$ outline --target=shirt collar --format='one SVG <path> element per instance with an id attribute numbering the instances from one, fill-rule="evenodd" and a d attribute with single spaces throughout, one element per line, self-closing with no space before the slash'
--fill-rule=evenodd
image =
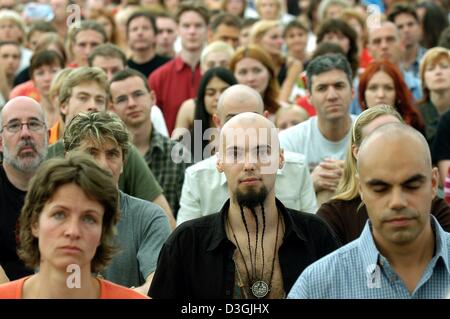
<path id="1" fill-rule="evenodd" d="M 156 148 L 161 149 L 159 150 L 164 151 L 164 138 L 161 133 L 160 135 L 153 127 L 149 140 L 149 152 L 153 153 L 153 150 Z"/>
<path id="2" fill-rule="evenodd" d="M 370 220 L 368 220 L 359 238 L 359 246 L 362 257 L 364 268 L 365 270 L 373 269 L 377 265 L 380 254 L 377 248 L 373 239 Z M 448 252 L 449 248 L 447 244 L 446 233 L 442 228 L 433 215 L 430 215 L 432 226 L 434 230 L 435 236 L 435 254 L 432 258 L 441 258 L 443 261 L 449 274 L 450 274 L 450 266 L 448 256 L 449 258 Z"/>
<path id="3" fill-rule="evenodd" d="M 223 206 L 217 217 L 213 225 L 213 230 L 214 234 L 212 239 L 210 243 L 207 248 L 207 251 L 211 251 L 216 249 L 222 244 L 227 244 L 231 243 L 227 236 L 225 229 L 225 225 L 230 203 L 230 199 L 228 199 Z M 285 233 L 283 239 L 283 243 L 287 237 L 294 235 L 301 240 L 306 241 L 306 238 L 303 232 L 297 226 L 288 212 L 288 209 L 275 197 L 276 205 L 283 217 L 284 222 L 285 226 Z"/>
<path id="4" fill-rule="evenodd" d="M 191 69 L 191 66 L 183 61 L 181 57 L 182 56 L 177 56 L 174 60 L 175 67 L 175 71 L 177 72 L 181 72 L 184 68 L 188 68 Z M 195 70 L 196 70 L 200 68 L 200 63 L 197 63 Z"/>

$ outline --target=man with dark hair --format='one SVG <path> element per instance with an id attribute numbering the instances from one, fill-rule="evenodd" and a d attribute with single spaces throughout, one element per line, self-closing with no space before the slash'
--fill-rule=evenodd
<path id="1" fill-rule="evenodd" d="M 132 136 L 132 142 L 142 155 L 161 186 L 168 201 L 171 206 L 175 218 L 179 209 L 181 193 L 184 177 L 184 172 L 187 166 L 185 162 L 180 159 L 175 159 L 172 155 L 172 149 L 181 148 L 181 143 L 173 141 L 159 133 L 155 128 L 151 120 L 150 112 L 155 100 L 154 92 L 148 86 L 146 78 L 136 70 L 129 69 L 118 72 L 112 79 L 109 86 L 111 103 L 111 110 L 119 115 L 130 131 Z"/>
<path id="2" fill-rule="evenodd" d="M 174 46 L 175 42 L 177 38 L 177 24 L 175 20 L 172 16 L 167 13 L 159 13 L 156 17 L 157 34 L 156 37 L 156 50 L 157 54 L 170 58 L 174 58 L 176 54 Z"/>
<path id="3" fill-rule="evenodd" d="M 90 54 L 88 58 L 88 63 L 90 67 L 97 67 L 103 70 L 106 74 L 109 82 L 114 74 L 126 68 L 127 66 L 127 60 L 126 56 L 120 48 L 110 43 L 105 43 L 95 48 Z"/>
<path id="4" fill-rule="evenodd" d="M 149 86 L 155 91 L 157 102 L 156 104 L 161 108 L 165 118 L 170 136 L 174 128 L 178 111 L 182 103 L 186 100 L 196 96 L 201 77 L 200 70 L 200 59 L 202 50 L 207 37 L 207 28 L 209 21 L 208 11 L 205 7 L 189 2 L 183 2 L 180 6 L 176 19 L 178 24 L 178 29 L 181 40 L 182 48 L 180 54 L 175 58 L 151 74 L 149 78 Z"/>
<path id="5" fill-rule="evenodd" d="M 151 13 L 144 11 L 139 11 L 132 14 L 127 20 L 126 29 L 128 47 L 131 52 L 131 55 L 128 61 L 128 66 L 142 73 L 148 78 L 152 72 L 170 60 L 170 58 L 164 57 L 156 54 L 156 39 L 157 31 L 155 19 Z"/>
<path id="6" fill-rule="evenodd" d="M 219 156 L 216 169 L 226 175 L 229 198 L 218 213 L 191 220 L 179 225 L 163 246 L 159 258 L 157 268 L 149 293 L 152 298 L 194 299 L 211 298 L 226 299 L 263 298 L 278 299 L 283 298 L 293 285 L 295 278 L 311 263 L 336 249 L 338 245 L 331 231 L 324 221 L 312 214 L 303 213 L 286 208 L 275 196 L 276 171 L 284 165 L 283 151 L 279 147 L 277 130 L 272 122 L 260 114 L 247 112 L 236 115 L 223 126 L 220 136 Z M 261 96 L 251 88 L 239 86 L 240 96 L 259 107 L 263 106 Z M 228 99 L 232 96 L 225 91 L 220 99 Z M 237 87 L 229 87 L 229 93 L 235 93 Z"/>
<path id="7" fill-rule="evenodd" d="M 422 37 L 422 29 L 415 9 L 412 5 L 405 3 L 395 3 L 388 15 L 388 20 L 394 23 L 397 27 L 400 34 L 400 38 L 403 48 L 403 52 L 401 60 L 401 65 L 404 70 L 412 73 L 417 78 L 419 78 L 419 65 L 422 58 L 426 51 L 426 49 L 420 45 Z"/>
<path id="8" fill-rule="evenodd" d="M 3 154 L 3 161 L 0 166 L 0 263 L 11 281 L 31 274 L 32 270 L 25 268 L 24 264 L 18 257 L 16 252 L 17 246 L 15 233 L 17 221 L 21 211 L 30 180 L 34 175 L 47 154 L 49 132 L 46 124 L 44 111 L 36 101 L 28 97 L 18 97 L 10 100 L 3 108 L 0 113 L 0 150 Z"/>
<path id="9" fill-rule="evenodd" d="M 317 115 L 295 126 L 280 132 L 280 140 L 282 147 L 286 150 L 304 154 L 310 168 L 319 205 L 331 197 L 336 188 L 343 170 L 343 164 L 350 136 L 353 117 L 349 113 L 349 107 L 352 100 L 353 91 L 352 86 L 352 71 L 346 58 L 341 54 L 327 54 L 316 58 L 308 63 L 307 71 L 307 87 L 310 101 L 317 111 Z"/>
<path id="10" fill-rule="evenodd" d="M 222 13 L 214 17 L 209 26 L 208 37 L 208 42 L 211 43 L 218 40 L 222 41 L 227 43 L 235 49 L 239 46 L 239 37 L 241 26 L 241 22 L 240 18 L 231 14 L 227 13 Z"/>

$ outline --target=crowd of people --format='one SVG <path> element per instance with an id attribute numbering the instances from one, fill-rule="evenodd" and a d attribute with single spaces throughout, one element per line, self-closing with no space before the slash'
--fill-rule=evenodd
<path id="1" fill-rule="evenodd" d="M 425 1 L 415 0 L 58 0 L 20 1 L 0 0 L 0 298 L 153 298 L 157 299 L 252 298 L 444 298 L 450 295 L 450 63 L 450 3 L 446 0 Z"/>

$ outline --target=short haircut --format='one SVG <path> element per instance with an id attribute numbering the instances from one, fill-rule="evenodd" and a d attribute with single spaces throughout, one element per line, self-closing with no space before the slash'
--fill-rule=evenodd
<path id="1" fill-rule="evenodd" d="M 242 24 L 241 19 L 238 17 L 226 12 L 219 14 L 213 18 L 210 24 L 210 27 L 213 32 L 216 32 L 218 28 L 220 25 L 224 25 L 235 28 L 240 29 Z"/>
<path id="2" fill-rule="evenodd" d="M 218 52 L 224 52 L 228 54 L 230 59 L 230 61 L 232 57 L 235 52 L 233 48 L 227 43 L 223 41 L 214 41 L 206 46 L 202 51 L 200 61 L 201 66 L 203 67 L 206 62 L 206 60 L 207 56 L 211 53 Z"/>
<path id="3" fill-rule="evenodd" d="M 67 60 L 67 56 L 66 51 L 64 45 L 59 36 L 57 33 L 47 33 L 42 36 L 39 40 L 35 48 L 35 52 L 43 50 L 47 50 L 51 45 L 55 46 L 60 52 L 61 56 L 65 64 Z"/>
<path id="4" fill-rule="evenodd" d="M 63 141 L 65 151 L 68 152 L 75 150 L 85 141 L 91 142 L 97 145 L 101 145 L 108 141 L 110 141 L 116 144 L 121 148 L 123 159 L 125 159 L 130 147 L 130 136 L 126 126 L 116 113 L 101 111 L 103 112 L 96 112 L 80 113 L 73 117 L 65 129 L 64 134 L 62 139 Z"/>
<path id="5" fill-rule="evenodd" d="M 101 241 L 91 262 L 91 272 L 100 272 L 109 263 L 117 249 L 114 243 L 115 229 L 119 216 L 119 201 L 117 188 L 110 174 L 98 167 L 96 163 L 86 155 L 77 154 L 66 159 L 56 158 L 44 162 L 31 180 L 29 189 L 25 198 L 25 202 L 19 218 L 19 242 L 18 255 L 31 270 L 37 268 L 40 263 L 39 239 L 32 234 L 32 227 L 39 222 L 40 216 L 45 205 L 52 197 L 58 189 L 65 185 L 74 184 L 83 190 L 86 196 L 100 203 L 104 209 Z"/>
<path id="6" fill-rule="evenodd" d="M 407 14 L 411 16 L 415 19 L 417 23 L 421 23 L 420 22 L 415 9 L 414 6 L 410 5 L 409 3 L 401 2 L 399 3 L 394 3 L 392 7 L 387 16 L 388 20 L 395 23 L 395 20 L 398 15 L 403 14 Z"/>
<path id="7" fill-rule="evenodd" d="M 126 80 L 127 79 L 133 77 L 138 77 L 143 81 L 144 85 L 148 92 L 152 91 L 151 90 L 148 84 L 147 78 L 140 72 L 136 70 L 131 68 L 128 68 L 115 73 L 109 83 L 109 88 L 111 87 L 112 83 Z M 112 94 L 110 94 L 110 98 L 112 101 Z"/>
<path id="8" fill-rule="evenodd" d="M 59 93 L 62 86 L 65 80 L 72 71 L 73 70 L 69 68 L 65 68 L 56 73 L 56 74 L 53 78 L 51 84 L 49 92 L 49 96 L 52 101 L 55 97 L 59 97 Z"/>
<path id="9" fill-rule="evenodd" d="M 352 87 L 352 71 L 349 63 L 344 55 L 340 54 L 327 54 L 318 57 L 309 62 L 306 70 L 307 74 L 307 86 L 309 91 L 312 92 L 312 77 L 328 71 L 337 70 L 343 71 L 345 73 L 349 83 L 350 87 Z"/>
<path id="10" fill-rule="evenodd" d="M 31 23 L 28 30 L 27 37 L 28 42 L 33 34 L 33 33 L 37 32 L 46 33 L 57 33 L 57 31 L 55 27 L 51 23 L 46 21 L 39 20 Z"/>
<path id="11" fill-rule="evenodd" d="M 116 58 L 120 59 L 123 63 L 124 67 L 127 66 L 127 59 L 125 53 L 117 46 L 113 44 L 109 43 L 105 43 L 105 44 L 100 45 L 93 49 L 91 53 L 89 54 L 88 61 L 89 66 L 93 67 L 93 62 L 97 56 L 105 57 L 110 58 Z"/>
<path id="12" fill-rule="evenodd" d="M 258 18 L 244 18 L 242 21 L 241 29 L 247 28 L 252 26 L 257 22 L 261 20 Z"/>
<path id="13" fill-rule="evenodd" d="M 329 42 L 323 42 L 319 44 L 318 44 L 313 52 L 312 57 L 311 55 L 311 60 L 315 59 L 316 57 L 328 54 L 335 54 L 339 53 L 345 56 L 345 54 L 341 46 L 335 43 Z"/>
<path id="14" fill-rule="evenodd" d="M 328 17 L 325 16 L 330 6 L 334 5 L 338 5 L 342 7 L 342 9 L 350 8 L 350 7 L 349 3 L 345 0 L 325 0 L 321 1 L 317 9 L 317 16 L 319 21 L 322 21 Z"/>
<path id="15" fill-rule="evenodd" d="M 301 29 L 307 33 L 309 32 L 309 30 L 306 24 L 305 24 L 301 21 L 297 19 L 293 19 L 295 20 L 290 21 L 285 27 L 283 31 L 283 37 L 285 38 L 288 32 L 292 29 Z"/>
<path id="16" fill-rule="evenodd" d="M 46 65 L 50 66 L 57 65 L 61 67 L 61 69 L 65 67 L 64 62 L 62 58 L 58 53 L 54 51 L 45 50 L 43 51 L 38 51 L 34 54 L 33 55 L 30 62 L 29 72 L 30 78 L 33 78 L 33 74 L 36 69 Z"/>
<path id="17" fill-rule="evenodd" d="M 189 11 L 193 11 L 200 15 L 203 19 L 204 20 L 206 25 L 210 24 L 209 23 L 210 18 L 208 9 L 204 6 L 196 3 L 197 2 L 191 1 L 182 1 L 180 5 L 175 18 L 176 22 L 178 23 L 180 22 L 180 18 L 182 14 Z"/>
<path id="18" fill-rule="evenodd" d="M 93 67 L 81 67 L 72 71 L 67 77 L 63 83 L 59 93 L 59 103 L 62 104 L 67 102 L 71 98 L 73 88 L 83 83 L 95 82 L 99 84 L 100 87 L 104 88 L 106 93 L 108 92 L 108 86 L 107 77 L 103 70 L 99 68 Z M 62 119 L 65 120 L 65 118 Z"/>
<path id="19" fill-rule="evenodd" d="M 0 48 L 4 46 L 5 45 L 12 45 L 17 47 L 20 53 L 20 44 L 16 43 L 18 42 L 10 41 L 0 41 Z"/>
<path id="20" fill-rule="evenodd" d="M 126 25 L 126 35 L 128 39 L 129 29 L 130 25 L 132 21 L 138 18 L 142 17 L 146 19 L 149 21 L 153 29 L 154 34 L 156 35 L 157 33 L 156 21 L 154 15 L 148 11 L 141 10 L 135 12 L 131 14 L 127 20 Z"/>

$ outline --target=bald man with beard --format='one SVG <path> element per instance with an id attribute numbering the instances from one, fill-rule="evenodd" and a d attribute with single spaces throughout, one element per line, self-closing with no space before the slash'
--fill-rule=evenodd
<path id="1" fill-rule="evenodd" d="M 18 257 L 16 251 L 17 247 L 15 233 L 17 220 L 23 205 L 29 181 L 34 175 L 47 154 L 49 133 L 44 112 L 39 103 L 28 97 L 17 97 L 10 100 L 3 108 L 0 113 L 0 150 L 3 154 L 3 161 L 0 166 L 0 264 L 10 279 L 14 280 L 33 273 L 30 269 L 26 269 L 23 263 Z"/>
<path id="2" fill-rule="evenodd" d="M 152 298 L 172 299 L 235 298 L 284 298 L 298 276 L 308 265 L 337 248 L 337 242 L 327 225 L 320 219 L 314 215 L 288 209 L 276 198 L 274 188 L 277 169 L 283 166 L 284 156 L 279 144 L 277 131 L 273 123 L 262 115 L 247 112 L 236 115 L 225 124 L 221 130 L 217 170 L 225 173 L 230 198 L 225 203 L 220 212 L 186 222 L 178 226 L 161 250 L 157 268 L 149 293 Z"/>
<path id="3" fill-rule="evenodd" d="M 373 131 L 363 142 L 359 149 L 357 164 L 360 196 L 366 207 L 369 219 L 360 237 L 307 268 L 300 276 L 287 298 L 316 298 L 321 299 L 354 298 L 419 299 L 444 298 L 450 287 L 450 234 L 444 231 L 435 218 L 430 213 L 432 201 L 436 194 L 438 179 L 437 169 L 432 167 L 430 152 L 425 138 L 417 131 L 405 124 L 384 124 Z"/>

